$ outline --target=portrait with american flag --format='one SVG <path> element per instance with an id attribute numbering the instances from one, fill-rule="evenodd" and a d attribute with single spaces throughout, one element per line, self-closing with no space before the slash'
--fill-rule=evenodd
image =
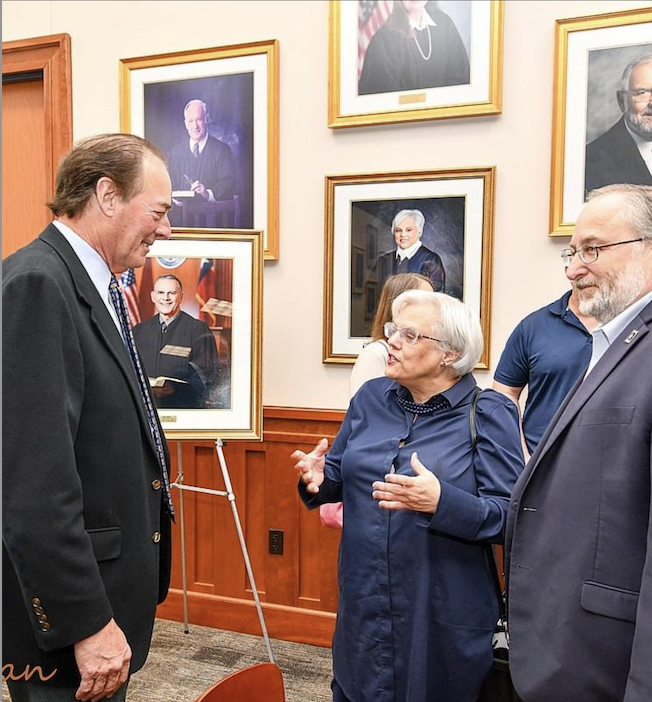
<path id="1" fill-rule="evenodd" d="M 263 258 L 264 244 L 262 233 L 256 230 L 212 233 L 186 230 L 174 232 L 169 240 L 157 240 L 151 247 L 144 265 L 137 270 L 127 270 L 119 277 L 131 317 L 136 344 L 152 388 L 164 432 L 171 438 L 190 438 L 257 439 L 261 437 L 262 417 L 261 367 Z"/>
<path id="2" fill-rule="evenodd" d="M 334 128 L 500 114 L 502 106 L 502 49 L 504 0 L 329 0 L 329 83 L 328 126 Z"/>
<path id="3" fill-rule="evenodd" d="M 386 22 L 392 12 L 393 6 L 393 0 L 359 0 L 358 23 L 358 77 L 361 74 L 366 50 L 373 36 L 380 26 Z"/>

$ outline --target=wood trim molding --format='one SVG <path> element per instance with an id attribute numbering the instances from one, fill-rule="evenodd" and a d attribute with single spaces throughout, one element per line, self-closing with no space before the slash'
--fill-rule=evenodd
<path id="1" fill-rule="evenodd" d="M 335 626 L 335 613 L 319 611 L 261 602 L 268 635 L 272 638 L 330 648 Z M 253 635 L 262 636 L 261 628 L 254 602 L 242 599 L 188 592 L 188 620 L 204 626 Z M 171 589 L 165 602 L 157 608 L 157 617 L 179 622 L 183 621 L 183 591 L 178 589 Z"/>
<path id="2" fill-rule="evenodd" d="M 61 157 L 70 150 L 72 143 L 72 91 L 71 40 L 67 33 L 5 42 L 2 43 L 2 75 L 13 75 L 38 70 L 43 70 L 44 110 L 45 118 L 46 150 L 45 154 L 48 198 L 53 196 L 57 165 Z"/>

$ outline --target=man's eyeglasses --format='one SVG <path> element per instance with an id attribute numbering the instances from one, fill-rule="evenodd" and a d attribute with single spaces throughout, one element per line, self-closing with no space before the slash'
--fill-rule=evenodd
<path id="1" fill-rule="evenodd" d="M 425 338 L 437 342 L 442 343 L 441 340 L 422 334 L 412 327 L 406 327 L 399 329 L 395 323 L 391 322 L 387 322 L 384 326 L 384 334 L 387 339 L 397 333 L 399 334 L 400 338 L 405 339 L 408 343 L 412 345 L 416 344 L 419 338 Z"/>
<path id="2" fill-rule="evenodd" d="M 643 241 L 643 237 L 635 239 L 601 245 L 582 245 L 576 249 L 572 248 L 566 248 L 561 251 L 560 255 L 565 266 L 569 266 L 575 254 L 578 254 L 580 259 L 583 263 L 588 264 L 595 262 L 598 258 L 600 249 Z"/>
<path id="3" fill-rule="evenodd" d="M 652 87 L 647 89 L 641 89 L 631 90 L 625 91 L 630 95 L 633 102 L 638 103 L 644 103 L 649 102 L 652 98 Z"/>

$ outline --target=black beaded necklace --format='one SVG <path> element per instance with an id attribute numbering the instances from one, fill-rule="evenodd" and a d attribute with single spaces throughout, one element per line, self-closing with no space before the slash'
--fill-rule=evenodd
<path id="1" fill-rule="evenodd" d="M 396 396 L 397 401 L 404 410 L 416 414 L 422 414 L 433 413 L 443 409 L 447 409 L 451 407 L 449 400 L 445 396 L 440 394 L 432 396 L 425 404 L 416 403 L 412 400 L 402 396 L 401 393 L 397 393 Z"/>

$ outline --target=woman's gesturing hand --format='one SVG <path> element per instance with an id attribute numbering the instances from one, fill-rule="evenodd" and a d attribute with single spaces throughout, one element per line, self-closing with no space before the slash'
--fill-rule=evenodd
<path id="1" fill-rule="evenodd" d="M 299 449 L 290 456 L 297 461 L 295 466 L 299 471 L 301 480 L 306 486 L 306 490 L 310 493 L 317 493 L 324 479 L 324 472 L 325 456 L 328 451 L 328 440 L 324 437 L 315 447 L 311 452 L 307 454 Z"/>
<path id="2" fill-rule="evenodd" d="M 413 477 L 395 473 L 387 474 L 384 482 L 377 481 L 372 484 L 372 497 L 378 501 L 380 507 L 393 510 L 409 509 L 422 512 L 434 513 L 438 505 L 441 492 L 441 485 L 439 479 L 419 461 L 417 454 L 415 451 L 411 457 L 411 466 L 416 475 Z"/>

